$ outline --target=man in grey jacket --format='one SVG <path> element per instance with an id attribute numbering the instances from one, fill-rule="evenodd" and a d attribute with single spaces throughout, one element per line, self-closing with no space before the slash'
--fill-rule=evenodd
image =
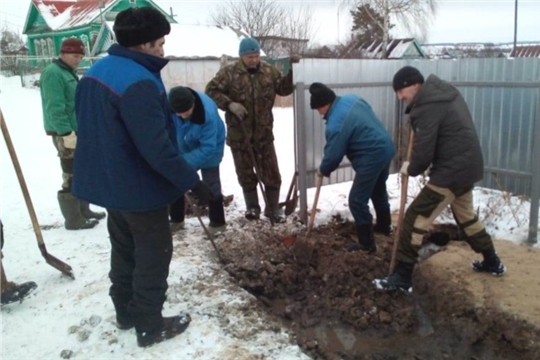
<path id="1" fill-rule="evenodd" d="M 410 114 L 411 126 L 415 133 L 411 160 L 404 162 L 400 172 L 405 176 L 418 176 L 430 167 L 429 181 L 414 200 L 405 213 L 402 230 L 399 239 L 397 255 L 398 264 L 395 272 L 386 278 L 373 281 L 377 287 L 384 290 L 410 289 L 412 285 L 412 272 L 418 256 L 418 249 L 433 220 L 450 204 L 456 222 L 464 234 L 468 243 L 474 251 L 483 255 L 484 261 L 474 261 L 472 265 L 474 270 L 500 276 L 504 274 L 506 269 L 495 252 L 493 241 L 474 211 L 472 190 L 475 183 L 483 178 L 483 159 L 480 145 L 469 109 L 462 96 L 454 86 L 431 74 L 425 81 L 421 73 L 415 67 L 405 66 L 396 73 L 393 80 L 393 87 L 399 100 L 404 101 L 407 105 L 406 113 Z"/>

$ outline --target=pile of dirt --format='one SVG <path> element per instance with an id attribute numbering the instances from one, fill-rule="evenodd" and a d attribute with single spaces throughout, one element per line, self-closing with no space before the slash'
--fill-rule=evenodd
<path id="1" fill-rule="evenodd" d="M 224 268 L 237 280 L 239 285 L 259 298 L 265 310 L 279 317 L 292 330 L 293 338 L 314 359 L 505 359 L 516 356 L 521 359 L 538 359 L 540 354 L 538 344 L 540 321 L 531 322 L 528 310 L 539 306 L 521 306 L 519 301 L 498 300 L 504 291 L 511 293 L 519 288 L 533 303 L 539 293 L 540 285 L 536 279 L 535 290 L 528 287 L 520 288 L 522 278 L 512 276 L 513 271 L 519 271 L 517 258 L 504 255 L 514 250 L 509 243 L 500 251 L 510 270 L 509 277 L 500 279 L 472 272 L 469 264 L 474 255 L 463 242 L 452 245 L 443 253 L 438 254 L 417 268 L 414 276 L 415 290 L 412 294 L 379 292 L 370 282 L 387 275 L 391 255 L 393 239 L 376 234 L 378 249 L 375 255 L 358 252 L 350 253 L 343 250 L 346 243 L 356 240 L 354 223 L 339 221 L 316 228 L 307 240 L 300 222 L 271 227 L 264 221 L 250 222 L 240 219 L 218 240 L 220 250 L 227 264 Z M 527 253 L 527 259 L 538 258 L 538 251 Z M 538 273 L 540 266 L 531 261 L 529 265 L 535 265 L 537 270 L 529 269 L 531 274 Z M 499 288 L 503 284 L 507 285 L 506 290 L 495 291 L 490 288 Z"/>

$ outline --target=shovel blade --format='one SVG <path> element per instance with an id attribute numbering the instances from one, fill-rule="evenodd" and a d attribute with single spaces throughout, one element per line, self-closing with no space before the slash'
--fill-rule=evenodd
<path id="1" fill-rule="evenodd" d="M 314 250 L 314 246 L 311 242 L 306 239 L 302 239 L 298 238 L 294 245 L 294 252 L 296 260 L 299 265 L 307 265 L 310 263 Z"/>
<path id="2" fill-rule="evenodd" d="M 59 259 L 50 254 L 47 254 L 46 259 L 46 263 L 57 269 L 65 275 L 69 276 L 70 278 L 75 279 L 74 275 L 73 270 L 70 266 Z"/>

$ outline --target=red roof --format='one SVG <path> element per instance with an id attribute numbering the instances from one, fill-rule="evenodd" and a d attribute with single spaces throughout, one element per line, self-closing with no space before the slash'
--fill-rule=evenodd
<path id="1" fill-rule="evenodd" d="M 100 13 L 100 7 L 102 2 L 104 8 L 117 0 L 32 0 L 35 6 L 40 12 L 47 23 L 53 30 L 66 29 L 87 24 L 96 18 Z"/>
<path id="2" fill-rule="evenodd" d="M 540 59 L 540 45 L 533 45 L 529 46 L 518 46 L 514 49 L 512 51 L 510 55 L 510 57 L 518 57 L 522 58 L 529 57 L 527 58 L 535 57 L 539 57 Z"/>

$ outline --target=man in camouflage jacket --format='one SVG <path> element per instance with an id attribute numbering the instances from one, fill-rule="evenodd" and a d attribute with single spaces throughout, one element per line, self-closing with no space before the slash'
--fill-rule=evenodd
<path id="1" fill-rule="evenodd" d="M 260 215 L 260 209 L 257 190 L 257 174 L 264 185 L 268 203 L 266 205 L 264 216 L 272 217 L 280 223 L 285 220 L 278 207 L 281 180 L 274 145 L 272 109 L 276 95 L 285 96 L 290 95 L 293 91 L 292 70 L 285 77 L 274 67 L 260 59 L 260 46 L 255 38 L 246 38 L 241 41 L 239 51 L 240 59 L 237 63 L 222 68 L 208 84 L 205 92 L 215 101 L 219 108 L 225 111 L 225 118 L 227 126 L 227 144 L 231 149 L 239 182 L 243 189 L 246 205 L 246 218 L 253 220 L 258 219 Z M 253 163 L 249 148 L 253 149 L 256 164 Z M 295 56 L 290 61 L 296 62 L 300 59 Z"/>

